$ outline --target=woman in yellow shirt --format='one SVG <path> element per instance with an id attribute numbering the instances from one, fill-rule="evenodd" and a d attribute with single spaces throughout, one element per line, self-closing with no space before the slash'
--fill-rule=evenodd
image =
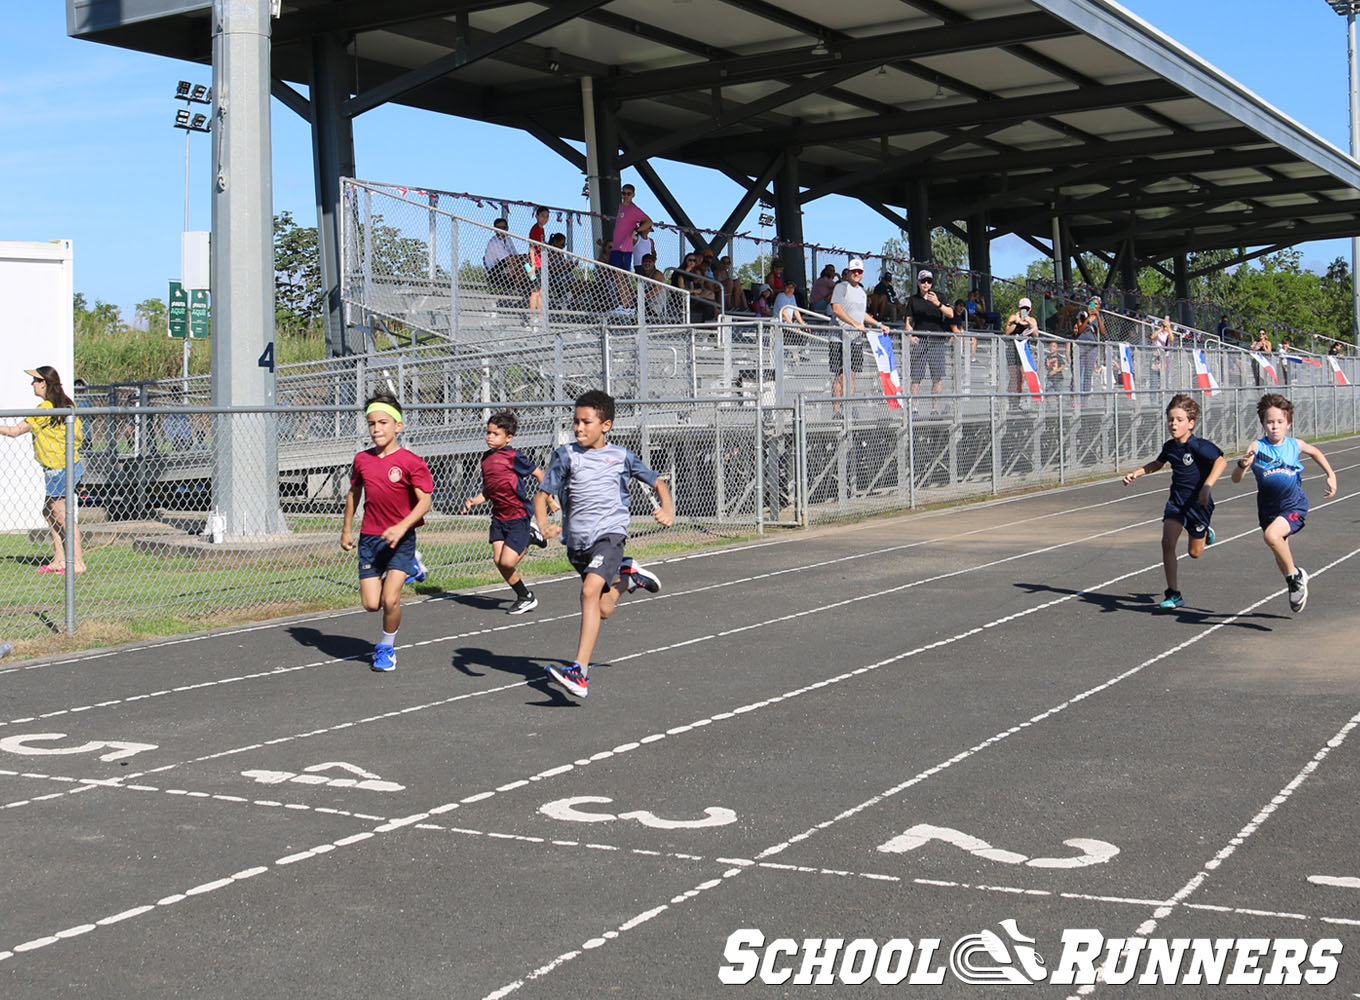
<path id="1" fill-rule="evenodd" d="M 0 427 L 0 433 L 11 438 L 32 433 L 35 458 L 45 471 L 45 495 L 43 513 L 52 535 L 55 556 L 50 562 L 39 567 L 40 572 L 65 573 L 65 498 L 68 488 L 66 466 L 66 419 L 58 416 L 32 416 L 14 425 Z M 34 395 L 41 399 L 37 409 L 70 408 L 75 404 L 64 391 L 57 371 L 49 365 L 26 371 L 31 377 Z M 74 422 L 74 460 L 71 488 L 78 484 L 83 475 L 80 448 L 83 436 L 81 421 L 77 418 Z M 80 531 L 74 533 L 74 573 L 85 573 Z"/>

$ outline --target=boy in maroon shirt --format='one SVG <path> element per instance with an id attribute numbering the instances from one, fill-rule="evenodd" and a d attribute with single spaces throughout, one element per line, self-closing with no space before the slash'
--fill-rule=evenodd
<path id="1" fill-rule="evenodd" d="M 423 516 L 431 509 L 432 477 L 425 461 L 399 445 L 397 438 L 403 426 L 400 404 L 392 395 L 380 393 L 369 399 L 364 410 L 374 447 L 359 452 L 354 459 L 340 542 L 346 552 L 356 548 L 350 525 L 362 499 L 364 508 L 358 543 L 360 594 L 364 610 L 383 610 L 383 634 L 373 653 L 372 670 L 386 672 L 395 669 L 395 637 L 402 618 L 400 595 L 408 576 L 423 576 L 417 561 L 415 528 L 423 524 Z"/>
<path id="2" fill-rule="evenodd" d="M 509 445 L 517 431 L 517 418 L 511 411 L 500 411 L 489 418 L 485 438 L 489 449 L 482 457 L 481 465 L 483 480 L 482 492 L 464 502 L 463 512 L 489 500 L 493 506 L 489 537 L 495 566 L 516 594 L 516 599 L 506 613 L 514 615 L 523 614 L 537 607 L 537 597 L 526 586 L 516 570 L 529 544 L 544 548 L 548 543 L 530 516 L 519 488 L 524 477 L 532 476 L 541 484 L 545 472 L 530 462 L 518 451 Z"/>

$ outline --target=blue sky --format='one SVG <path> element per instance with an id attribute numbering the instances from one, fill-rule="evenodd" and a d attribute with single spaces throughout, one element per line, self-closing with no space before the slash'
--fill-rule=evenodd
<path id="1" fill-rule="evenodd" d="M 66 36 L 63 0 L 8 1 L 0 47 L 0 240 L 74 239 L 77 291 L 120 306 L 129 320 L 136 301 L 166 295 L 166 280 L 178 273 L 184 197 L 184 133 L 172 127 L 176 80 L 210 83 L 209 68 L 70 39 Z M 1330 142 L 1349 149 L 1345 21 L 1319 0 L 1125 0 L 1125 6 Z M 524 133 L 387 105 L 361 116 L 355 123 L 357 172 L 362 178 L 582 207 L 580 173 Z M 303 225 L 315 224 L 309 129 L 300 118 L 273 102 L 274 210 L 290 210 Z M 806 206 L 805 238 L 824 244 L 875 250 L 896 233 L 889 222 L 850 200 L 831 197 Z M 700 227 L 720 225 L 740 193 L 734 183 L 721 175 L 666 162 L 658 169 Z M 209 228 L 209 137 L 193 136 L 190 226 Z M 1021 270 L 1034 252 L 1012 239 L 994 244 L 993 271 L 1004 276 Z M 1320 270 L 1336 256 L 1350 257 L 1347 240 L 1304 245 L 1307 266 Z M 638 202 L 659 218 L 664 216 L 655 199 L 640 191 Z"/>

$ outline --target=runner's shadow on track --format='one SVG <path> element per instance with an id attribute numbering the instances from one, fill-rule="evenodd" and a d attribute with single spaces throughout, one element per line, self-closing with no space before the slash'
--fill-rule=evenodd
<path id="1" fill-rule="evenodd" d="M 1071 589 L 1042 584 L 1019 582 L 1014 585 L 1030 594 L 1048 593 L 1063 596 L 1077 596 L 1079 600 L 1097 607 L 1104 613 L 1121 612 L 1137 612 L 1171 620 L 1181 624 L 1198 625 L 1224 624 L 1253 631 L 1272 631 L 1271 626 L 1252 620 L 1257 619 L 1273 621 L 1288 620 L 1288 616 L 1258 612 L 1234 615 L 1183 606 L 1177 609 L 1164 610 L 1158 607 L 1162 595 L 1149 593 L 1113 594 L 1094 592 L 1081 592 Z M 1229 618 L 1236 619 L 1228 623 Z"/>
<path id="2" fill-rule="evenodd" d="M 529 702 L 528 704 L 545 707 L 578 707 L 578 703 L 561 692 L 548 681 L 543 661 L 530 660 L 523 657 L 499 654 L 483 648 L 465 647 L 453 651 L 451 666 L 470 677 L 480 677 L 493 670 L 524 678 L 532 688 L 539 690 L 548 696 L 546 700 Z M 570 666 L 568 662 L 562 660 L 562 666 Z M 488 669 L 479 671 L 475 667 L 484 667 Z"/>
<path id="3" fill-rule="evenodd" d="M 503 610 L 507 609 L 513 601 L 489 595 L 475 594 L 443 593 L 440 599 L 450 601 L 473 609 L 486 611 Z"/>
<path id="4" fill-rule="evenodd" d="M 326 655 L 336 659 L 350 659 L 362 657 L 372 653 L 373 643 L 359 638 L 324 632 L 315 628 L 303 626 L 290 626 L 286 630 L 299 645 L 313 648 Z"/>

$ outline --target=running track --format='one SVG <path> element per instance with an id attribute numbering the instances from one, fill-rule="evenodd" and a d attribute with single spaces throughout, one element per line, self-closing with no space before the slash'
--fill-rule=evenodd
<path id="1" fill-rule="evenodd" d="M 602 633 L 589 701 L 581 705 L 540 683 L 541 663 L 575 648 L 575 580 L 538 583 L 539 611 L 507 619 L 502 592 L 454 594 L 407 605 L 395 674 L 373 675 L 365 665 L 378 620 L 361 612 L 312 617 L 28 664 L 0 670 L 0 997 L 55 997 L 699 997 L 742 992 L 718 981 L 727 936 L 744 927 L 778 938 L 958 939 L 1015 919 L 1053 968 L 1065 928 L 1097 928 L 1106 936 L 1339 939 L 1336 980 L 1326 986 L 1176 987 L 1166 996 L 1360 996 L 1360 732 L 1360 498 L 1360 438 L 1324 447 L 1340 477 L 1340 496 L 1323 502 L 1321 477 L 1308 476 L 1313 508 L 1294 553 L 1313 576 L 1309 607 L 1296 619 L 1256 527 L 1252 482 L 1216 489 L 1218 543 L 1180 571 L 1187 607 L 1158 613 L 1164 472 L 1128 487 L 1109 481 L 950 510 L 809 532 L 655 562 L 663 593 L 627 598 Z M 899 986 L 904 995 L 960 998 L 1011 993 L 947 978 L 942 986 Z M 1136 987 L 1044 985 L 1023 995 L 1119 997 Z M 801 991 L 757 982 L 744 989 L 773 997 Z M 957 832 L 912 842 L 925 828 Z"/>

